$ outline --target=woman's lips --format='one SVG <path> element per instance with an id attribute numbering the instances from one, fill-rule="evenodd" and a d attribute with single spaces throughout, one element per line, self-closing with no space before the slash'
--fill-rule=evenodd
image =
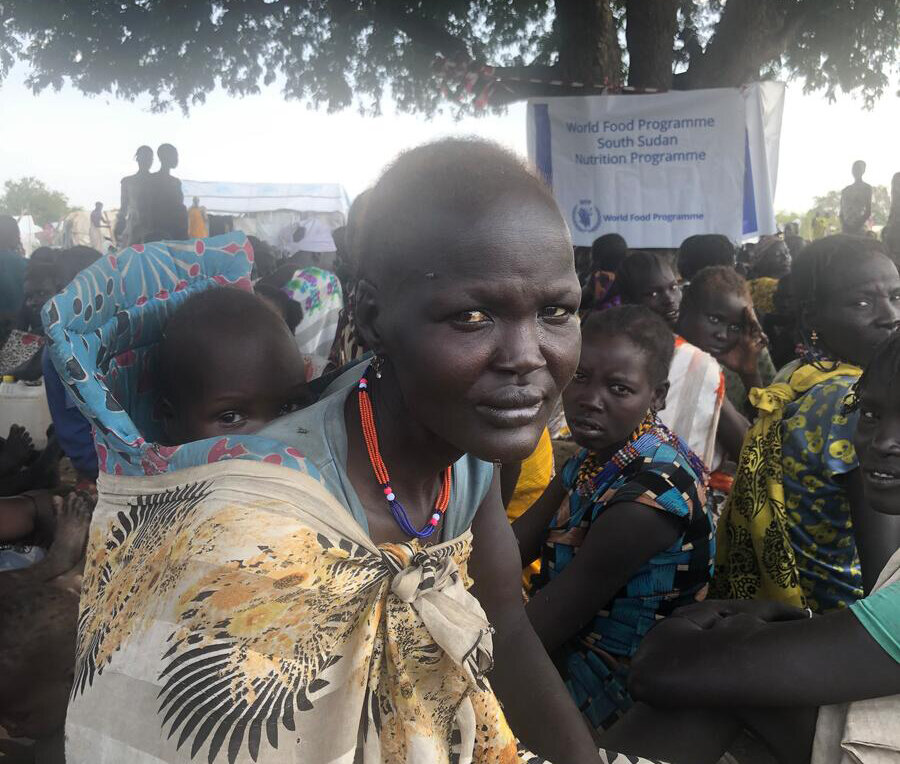
<path id="1" fill-rule="evenodd" d="M 530 387 L 512 387 L 499 390 L 476 405 L 476 411 L 485 419 L 495 426 L 503 428 L 515 428 L 529 425 L 537 418 L 541 411 L 546 397 L 539 388 Z"/>
<path id="2" fill-rule="evenodd" d="M 883 467 L 864 469 L 864 475 L 867 483 L 870 487 L 882 490 L 900 488 L 900 473 L 892 468 Z"/>
<path id="3" fill-rule="evenodd" d="M 596 420 L 581 418 L 573 418 L 568 423 L 571 430 L 591 439 L 602 436 L 606 431 L 602 423 Z"/>
<path id="4" fill-rule="evenodd" d="M 542 400 L 537 403 L 529 406 L 502 407 L 480 404 L 475 407 L 477 412 L 485 419 L 497 427 L 504 428 L 513 428 L 522 427 L 532 423 L 540 413 L 542 406 Z"/>

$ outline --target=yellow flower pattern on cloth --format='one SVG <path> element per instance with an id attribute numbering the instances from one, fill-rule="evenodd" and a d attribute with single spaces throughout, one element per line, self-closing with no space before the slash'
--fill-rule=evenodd
<path id="1" fill-rule="evenodd" d="M 350 514 L 308 475 L 256 462 L 226 463 L 152 478 L 104 478 L 93 522 L 80 611 L 75 685 L 67 723 L 69 761 L 118 761 L 129 757 L 122 745 L 162 761 L 242 764 L 352 760 L 363 762 L 435 761 L 511 762 L 523 754 L 484 675 L 491 667 L 491 631 L 481 606 L 467 591 L 471 533 L 425 548 L 415 543 L 374 546 Z M 143 709 L 138 722 L 124 722 L 131 707 Z"/>

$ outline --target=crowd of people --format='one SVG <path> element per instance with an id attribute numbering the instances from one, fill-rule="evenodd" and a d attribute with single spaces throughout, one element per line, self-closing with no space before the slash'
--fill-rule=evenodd
<path id="1" fill-rule="evenodd" d="M 445 140 L 404 152 L 351 207 L 346 226 L 334 231 L 334 272 L 311 264 L 302 250 L 282 259 L 266 242 L 236 234 L 209 238 L 202 206 L 171 205 L 190 240 L 135 242 L 136 219 L 123 209 L 133 245 L 105 258 L 91 248 L 37 249 L 28 261 L 18 256 L 15 223 L 0 217 L 0 373 L 43 383 L 54 424 L 40 454 L 20 426 L 0 443 L 0 725 L 10 738 L 35 741 L 9 754 L 40 762 L 288 762 L 599 762 L 885 764 L 900 757 L 900 518 L 900 275 L 893 243 L 852 232 L 805 242 L 794 230 L 739 248 L 721 234 L 691 235 L 676 251 L 634 250 L 616 233 L 576 248 L 546 185 L 514 156 L 482 140 Z M 57 463 L 64 454 L 74 477 L 62 488 Z"/>

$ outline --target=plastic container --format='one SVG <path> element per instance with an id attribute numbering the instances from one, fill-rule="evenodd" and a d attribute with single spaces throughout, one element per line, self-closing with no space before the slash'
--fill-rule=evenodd
<path id="1" fill-rule="evenodd" d="M 5 375 L 0 383 L 0 436 L 5 438 L 12 424 L 18 424 L 26 428 L 32 438 L 35 448 L 42 449 L 47 443 L 46 432 L 52 421 L 43 384 L 37 385 L 28 385 L 22 382 L 9 381 L 9 375 Z"/>

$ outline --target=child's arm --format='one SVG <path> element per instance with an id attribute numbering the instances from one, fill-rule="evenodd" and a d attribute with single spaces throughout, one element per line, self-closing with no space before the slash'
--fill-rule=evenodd
<path id="1" fill-rule="evenodd" d="M 740 453 L 745 435 L 750 426 L 748 421 L 733 405 L 726 396 L 722 404 L 716 436 L 718 442 L 724 449 L 728 457 L 735 462 L 739 461 Z"/>
<path id="2" fill-rule="evenodd" d="M 473 543 L 468 569 L 475 582 L 472 592 L 479 600 L 495 630 L 493 641 L 494 666 L 489 675 L 489 680 L 501 703 L 511 729 L 532 752 L 557 764 L 570 764 L 599 761 L 598 749 L 553 664 L 530 625 L 524 609 L 521 591 L 521 566 L 511 528 L 500 500 L 499 480 L 495 475 L 494 484 L 478 510 L 472 525 Z"/>
<path id="3" fill-rule="evenodd" d="M 646 635 L 631 666 L 629 688 L 635 699 L 666 707 L 820 706 L 900 693 L 900 665 L 869 633 L 851 611 L 844 609 L 819 617 L 768 623 L 748 613 L 714 620 L 712 627 L 704 628 L 692 620 L 676 616 L 663 620 Z"/>
<path id="4" fill-rule="evenodd" d="M 674 544 L 683 530 L 683 521 L 663 511 L 634 502 L 620 502 L 608 507 L 593 523 L 575 557 L 559 575 L 535 594 L 526 606 L 528 617 L 547 651 L 551 653 L 588 623 L 650 558 Z"/>
<path id="5" fill-rule="evenodd" d="M 542 494 L 529 509 L 513 522 L 512 527 L 518 542 L 523 569 L 540 556 L 540 550 L 546 536 L 548 526 L 555 513 L 566 496 L 566 491 L 562 484 L 561 475 L 557 474 Z"/>

